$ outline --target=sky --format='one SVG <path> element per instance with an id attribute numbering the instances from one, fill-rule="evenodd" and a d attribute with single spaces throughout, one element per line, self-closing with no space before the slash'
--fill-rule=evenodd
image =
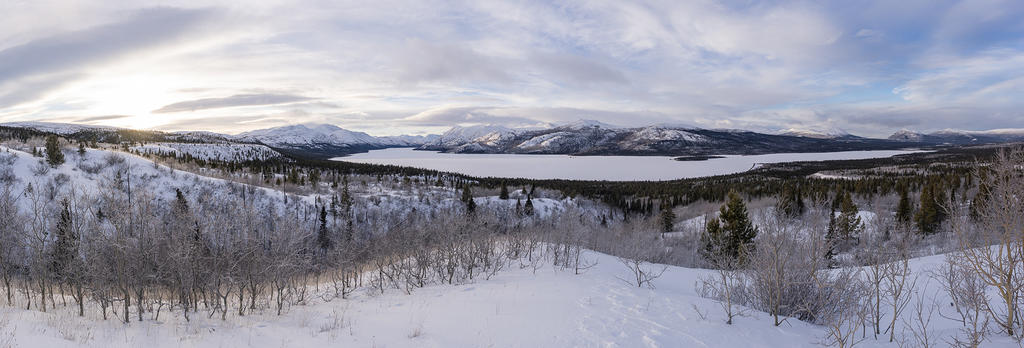
<path id="1" fill-rule="evenodd" d="M 0 122 L 23 121 L 69 122 L 157 130 L 205 130 L 228 133 L 300 123 L 328 123 L 377 135 L 440 133 L 454 125 L 498 124 L 517 128 L 591 119 L 622 126 L 666 124 L 776 132 L 789 129 L 845 132 L 882 138 L 901 128 L 913 130 L 1024 128 L 1024 1 L 1015 0 L 681 1 L 335 1 L 180 1 L 4 0 L 0 8 Z"/>

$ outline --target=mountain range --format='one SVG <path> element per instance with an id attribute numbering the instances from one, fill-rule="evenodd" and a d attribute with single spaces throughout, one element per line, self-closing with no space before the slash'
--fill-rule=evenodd
<path id="1" fill-rule="evenodd" d="M 393 147 L 411 147 L 422 150 L 462 153 L 559 154 L 588 155 L 654 155 L 677 156 L 738 155 L 796 152 L 821 152 L 892 149 L 942 145 L 968 145 L 1024 141 L 1024 129 L 1004 129 L 985 131 L 968 131 L 950 130 L 928 133 L 901 130 L 886 139 L 864 138 L 836 129 L 821 131 L 802 129 L 789 129 L 775 135 L 742 130 L 706 129 L 681 125 L 661 124 L 642 127 L 621 127 L 590 120 L 582 120 L 571 123 L 540 128 L 512 128 L 490 125 L 456 126 L 440 135 L 375 136 L 326 124 L 292 125 L 250 131 L 234 135 L 202 131 L 169 132 L 134 130 L 114 127 L 42 122 L 17 122 L 0 124 L 0 129 L 18 129 L 41 133 L 51 133 L 78 140 L 113 142 L 127 141 L 142 142 L 229 143 L 262 144 L 284 153 L 313 158 L 328 158 Z"/>

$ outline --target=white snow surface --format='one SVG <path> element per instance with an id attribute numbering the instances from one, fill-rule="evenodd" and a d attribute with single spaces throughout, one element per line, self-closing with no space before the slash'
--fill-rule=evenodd
<path id="1" fill-rule="evenodd" d="M 166 311 L 159 322 L 151 319 L 126 325 L 113 320 L 99 321 L 97 313 L 87 313 L 88 318 L 77 318 L 71 308 L 61 308 L 47 313 L 0 306 L 0 341 L 8 339 L 18 346 L 73 347 L 82 346 L 109 347 L 302 347 L 327 346 L 378 347 L 818 347 L 825 334 L 825 328 L 793 319 L 776 328 L 766 313 L 750 310 L 728 326 L 717 302 L 697 296 L 694 284 L 711 271 L 670 266 L 652 290 L 624 282 L 631 275 L 614 257 L 588 251 L 583 256 L 597 265 L 580 275 L 546 266 L 539 269 L 514 267 L 491 278 L 461 285 L 436 285 L 416 290 L 409 296 L 400 291 L 375 292 L 359 291 L 350 299 L 318 300 L 308 305 L 291 307 L 282 317 L 267 313 L 228 318 L 227 322 L 197 314 L 189 323 Z M 948 301 L 935 282 L 926 280 L 928 271 L 942 266 L 942 255 L 912 260 L 913 273 L 920 275 L 918 296 L 934 296 L 940 306 Z M 955 334 L 960 324 L 934 314 L 929 332 L 941 342 Z M 885 337 L 875 340 L 869 335 L 858 347 L 898 347 Z M 1016 347 L 1014 340 L 995 334 L 985 346 Z M 913 302 L 904 314 L 908 317 L 915 310 Z"/>
<path id="2" fill-rule="evenodd" d="M 61 135 L 69 135 L 80 131 L 97 129 L 104 130 L 117 130 L 117 127 L 62 123 L 47 122 L 26 121 L 22 122 L 14 122 L 0 123 L 0 126 L 32 129 L 44 132 L 49 132 Z"/>
<path id="3" fill-rule="evenodd" d="M 322 144 L 340 145 L 403 146 L 417 146 L 433 139 L 437 136 L 413 136 L 409 135 L 376 137 L 363 132 L 351 131 L 333 125 L 323 124 L 304 125 L 300 124 L 251 131 L 238 134 L 236 138 L 241 140 L 256 141 L 273 146 L 296 146 Z"/>
<path id="4" fill-rule="evenodd" d="M 479 139 L 482 143 L 493 144 L 505 137 L 514 135 L 514 130 L 503 126 L 491 125 L 477 125 L 473 126 L 455 126 L 427 144 L 434 146 L 450 146 L 462 144 Z"/>
<path id="5" fill-rule="evenodd" d="M 133 150 L 143 153 L 179 157 L 190 155 L 194 158 L 205 160 L 216 160 L 230 162 L 241 162 L 255 160 L 259 161 L 281 157 L 280 153 L 264 145 L 227 143 L 221 144 L 181 143 L 149 143 L 144 145 L 132 147 Z"/>

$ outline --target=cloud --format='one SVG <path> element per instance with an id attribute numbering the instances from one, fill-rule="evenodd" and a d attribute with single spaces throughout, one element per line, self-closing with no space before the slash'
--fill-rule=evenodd
<path id="1" fill-rule="evenodd" d="M 1024 110 L 1018 91 L 1024 89 L 1024 3 L 1011 0 L 950 1 L 882 0 L 819 2 L 795 0 L 733 1 L 506 2 L 425 0 L 412 3 L 387 0 L 370 3 L 329 2 L 307 7 L 293 0 L 241 3 L 223 2 L 216 8 L 134 8 L 130 5 L 82 4 L 69 9 L 40 2 L 12 7 L 16 23 L 0 23 L 0 119 L 74 119 L 100 115 L 134 115 L 129 119 L 94 120 L 90 122 L 147 127 L 205 127 L 232 130 L 235 120 L 264 127 L 299 122 L 329 122 L 384 134 L 396 129 L 422 131 L 458 124 L 498 123 L 512 126 L 567 122 L 583 118 L 627 126 L 666 122 L 767 131 L 790 128 L 841 128 L 861 135 L 885 136 L 896 128 L 1024 127 L 1019 110 Z M 48 14 L 61 12 L 58 24 Z"/>
<path id="2" fill-rule="evenodd" d="M 77 118 L 73 120 L 74 122 L 87 123 L 120 119 L 133 117 L 129 115 L 103 115 L 101 116 L 96 116 Z"/>
<path id="3" fill-rule="evenodd" d="M 502 69 L 502 58 L 486 56 L 464 45 L 441 45 L 418 40 L 411 40 L 405 49 L 405 53 L 397 57 L 402 70 L 399 76 L 403 82 L 463 81 L 498 83 L 510 82 L 512 78 Z"/>
<path id="4" fill-rule="evenodd" d="M 0 50 L 0 107 L 13 105 L 35 99 L 48 92 L 75 80 L 88 76 L 87 68 L 123 57 L 128 54 L 165 44 L 184 37 L 199 25 L 211 19 L 216 11 L 208 9 L 183 9 L 161 7 L 136 10 L 125 20 L 76 31 L 57 33 Z"/>
<path id="5" fill-rule="evenodd" d="M 316 99 L 297 95 L 279 94 L 239 94 L 233 96 L 218 98 L 208 98 L 176 102 L 162 107 L 153 111 L 153 113 L 168 113 L 192 111 L 243 106 L 273 105 L 284 104 L 313 100 Z"/>

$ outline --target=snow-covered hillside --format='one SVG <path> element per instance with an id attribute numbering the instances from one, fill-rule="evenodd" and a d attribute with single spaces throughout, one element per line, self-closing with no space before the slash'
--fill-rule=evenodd
<path id="1" fill-rule="evenodd" d="M 140 146 L 131 147 L 131 149 L 140 153 L 162 156 L 183 157 L 187 155 L 197 159 L 231 162 L 262 161 L 281 157 L 280 153 L 264 145 L 227 143 L 221 144 L 170 143 L 151 143 Z"/>
<path id="2" fill-rule="evenodd" d="M 75 347 L 80 346 L 111 347 L 176 347 L 180 346 L 217 347 L 346 346 L 373 347 L 819 347 L 825 335 L 825 328 L 792 319 L 776 327 L 765 313 L 748 310 L 731 325 L 727 324 L 718 302 L 698 296 L 694 284 L 712 271 L 669 267 L 651 290 L 626 283 L 631 274 L 615 257 L 587 251 L 583 257 L 597 265 L 580 275 L 546 266 L 538 269 L 516 267 L 487 279 L 464 285 L 435 285 L 407 294 L 392 290 L 382 295 L 360 290 L 351 299 L 313 300 L 309 305 L 292 307 L 286 315 L 258 314 L 222 320 L 197 315 L 190 323 L 168 314 L 161 322 L 151 320 L 125 325 L 114 320 L 100 321 L 96 318 L 78 318 L 66 307 L 47 313 L 0 306 L 0 343 L 17 346 Z M 912 260 L 910 266 L 919 280 L 914 298 L 925 297 L 931 310 L 928 335 L 932 335 L 933 344 L 944 345 L 961 325 L 939 314 L 952 315 L 943 304 L 949 301 L 935 281 L 928 279 L 930 271 L 943 266 L 943 255 Z M 918 303 L 915 299 L 904 313 L 906 321 L 897 321 L 897 334 L 913 346 L 912 329 Z M 858 347 L 899 347 L 885 337 L 873 338 L 869 333 Z M 1017 347 L 1016 341 L 996 334 L 984 346 Z M 933 299 L 938 307 L 930 307 Z"/>
<path id="3" fill-rule="evenodd" d="M 32 129 L 43 132 L 47 132 L 62 135 L 67 135 L 86 130 L 96 130 L 111 131 L 119 129 L 115 127 L 62 123 L 26 121 L 24 122 L 14 122 L 0 123 L 0 126 L 6 127 Z"/>
<path id="4" fill-rule="evenodd" d="M 333 125 L 325 124 L 304 125 L 300 124 L 251 131 L 238 134 L 235 139 L 241 141 L 262 143 L 277 148 L 302 151 L 311 154 L 331 157 L 377 149 L 392 147 L 409 147 L 420 146 L 436 139 L 436 135 L 421 136 L 408 135 L 375 137 L 366 133 L 348 130 Z"/>
<path id="5" fill-rule="evenodd" d="M 898 148 L 904 144 L 886 140 L 861 138 L 838 132 L 834 134 L 803 133 L 779 135 L 740 131 L 709 130 L 681 125 L 654 125 L 643 127 L 625 128 L 590 120 L 582 120 L 541 129 L 532 128 L 512 129 L 499 126 L 488 126 L 454 127 L 435 141 L 426 143 L 419 149 L 457 153 L 562 154 L 599 155 L 689 155 L 754 154 L 796 152 L 819 152 Z"/>
<path id="6" fill-rule="evenodd" d="M 891 140 L 909 142 L 918 142 L 938 144 L 977 144 L 994 143 L 1015 142 L 1024 141 L 1024 129 L 997 129 L 981 131 L 973 131 L 950 129 L 946 129 L 929 133 L 918 132 L 903 129 L 896 132 L 888 138 Z"/>
<path id="7" fill-rule="evenodd" d="M 363 132 L 350 131 L 336 126 L 327 124 L 305 125 L 301 124 L 257 130 L 241 133 L 236 136 L 240 140 L 254 141 L 277 147 L 292 147 L 325 145 L 344 146 L 419 146 L 433 137 L 425 136 L 412 136 L 408 135 L 398 136 L 375 137 Z"/>

